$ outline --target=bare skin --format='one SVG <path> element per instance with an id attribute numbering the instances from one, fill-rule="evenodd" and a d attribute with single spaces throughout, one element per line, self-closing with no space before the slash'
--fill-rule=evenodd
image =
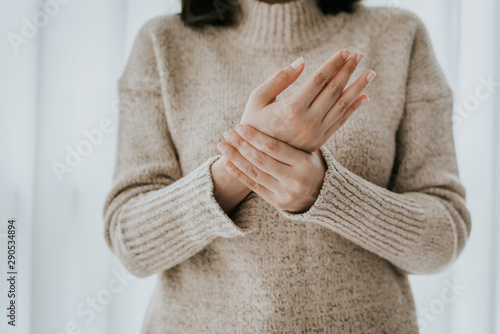
<path id="1" fill-rule="evenodd" d="M 250 189 L 235 178 L 230 175 L 224 166 L 224 164 L 229 160 L 223 156 L 213 164 L 211 170 L 214 183 L 214 196 L 224 211 L 228 213 L 252 191 Z M 278 3 L 285 3 L 291 0 L 260 0 L 271 4 Z"/>
<path id="2" fill-rule="evenodd" d="M 343 125 L 356 109 L 369 99 L 362 91 L 376 74 L 372 71 L 365 71 L 350 86 L 345 89 L 347 82 L 363 57 L 359 52 L 348 58 L 349 52 L 343 48 L 333 55 L 292 94 L 281 101 L 276 101 L 276 97 L 298 78 L 304 68 L 304 62 L 299 61 L 295 68 L 290 65 L 278 71 L 252 92 L 246 106 L 240 126 L 225 133 L 226 142 L 219 143 L 218 148 L 223 156 L 212 165 L 211 170 L 215 188 L 214 193 L 216 200 L 227 214 L 252 191 L 256 193 L 275 207 L 293 212 L 302 212 L 307 210 L 315 201 L 319 193 L 326 168 L 325 163 L 318 149 Z"/>

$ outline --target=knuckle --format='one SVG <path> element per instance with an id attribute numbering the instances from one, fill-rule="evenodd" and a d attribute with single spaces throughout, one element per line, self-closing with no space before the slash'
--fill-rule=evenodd
<path id="1" fill-rule="evenodd" d="M 284 69 L 282 69 L 278 71 L 273 75 L 274 80 L 275 79 L 281 81 L 288 81 L 290 76 L 288 72 Z"/>
<path id="2" fill-rule="evenodd" d="M 247 175 L 251 178 L 253 179 L 258 177 L 259 176 L 259 172 L 257 170 L 254 166 L 249 166 L 247 169 Z"/>
<path id="3" fill-rule="evenodd" d="M 246 185 L 251 189 L 255 189 L 257 185 L 257 184 L 254 180 L 250 179 L 247 179 L 246 181 Z"/>
<path id="4" fill-rule="evenodd" d="M 262 153 L 256 152 L 255 151 L 252 157 L 253 161 L 259 166 L 263 166 L 265 161 L 265 159 Z"/>
<path id="5" fill-rule="evenodd" d="M 317 87 L 321 87 L 326 83 L 328 79 L 324 73 L 320 72 L 319 72 L 314 75 L 314 83 Z"/>
<path id="6" fill-rule="evenodd" d="M 343 88 L 340 84 L 336 83 L 330 87 L 330 95 L 334 97 L 337 97 L 341 95 L 343 91 Z"/>
<path id="7" fill-rule="evenodd" d="M 350 104 L 348 101 L 344 100 L 340 100 L 339 102 L 338 100 L 338 107 L 341 112 L 344 112 L 349 108 Z"/>
<path id="8" fill-rule="evenodd" d="M 268 151 L 274 153 L 276 153 L 280 151 L 280 146 L 277 140 L 270 139 L 266 141 L 265 146 Z"/>

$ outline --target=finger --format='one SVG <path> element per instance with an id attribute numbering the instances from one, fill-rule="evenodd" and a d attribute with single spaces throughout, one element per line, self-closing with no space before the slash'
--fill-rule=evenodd
<path id="1" fill-rule="evenodd" d="M 336 102 L 342 94 L 353 73 L 364 56 L 362 53 L 356 53 L 351 56 L 335 74 L 323 90 L 319 94 L 310 106 L 315 110 L 321 112 L 321 117 L 324 117 Z"/>
<path id="2" fill-rule="evenodd" d="M 265 200 L 270 203 L 272 203 L 272 199 L 274 195 L 270 190 L 263 186 L 257 183 L 246 175 L 239 169 L 230 161 L 227 161 L 224 165 L 225 170 L 229 173 L 229 175 L 233 177 L 253 191 Z"/>
<path id="3" fill-rule="evenodd" d="M 337 101 L 334 105 L 325 115 L 323 120 L 324 124 L 330 125 L 335 123 L 346 111 L 356 98 L 358 98 L 361 93 L 375 76 L 375 72 L 369 70 L 364 73 L 351 85 L 345 90 Z"/>
<path id="4" fill-rule="evenodd" d="M 238 124 L 235 128 L 238 134 L 246 141 L 258 150 L 283 163 L 288 165 L 293 166 L 304 158 L 307 153 L 297 149 L 287 144 L 267 135 L 259 131 L 247 124 Z"/>
<path id="5" fill-rule="evenodd" d="M 349 55 L 349 51 L 345 49 L 341 49 L 333 55 L 317 70 L 313 74 L 307 78 L 303 84 L 299 88 L 299 90 L 297 90 L 299 99 L 304 102 L 307 107 L 309 107 L 318 94 L 322 91 L 325 86 L 337 70 L 341 68 L 342 65 Z"/>
<path id="6" fill-rule="evenodd" d="M 273 177 L 262 171 L 247 160 L 242 156 L 240 152 L 229 144 L 224 142 L 220 142 L 217 146 L 220 152 L 237 167 L 241 171 L 252 180 L 257 183 L 267 188 L 272 191 L 275 191 L 279 189 L 279 182 Z"/>
<path id="7" fill-rule="evenodd" d="M 342 126 L 344 125 L 348 118 L 352 115 L 354 111 L 358 109 L 362 104 L 366 103 L 369 99 L 367 95 L 363 94 L 357 98 L 349 107 L 347 111 L 325 132 L 324 138 L 328 139 L 331 136 Z"/>
<path id="8" fill-rule="evenodd" d="M 295 82 L 302 72 L 304 67 L 304 61 L 303 57 L 300 57 L 291 64 L 286 67 L 279 70 L 253 91 L 249 100 L 253 103 L 255 107 L 262 108 L 274 101 L 278 95 L 294 82 Z"/>
<path id="9" fill-rule="evenodd" d="M 280 177 L 286 173 L 286 169 L 290 168 L 290 166 L 279 161 L 273 158 L 265 153 L 258 150 L 246 141 L 235 131 L 230 130 L 224 133 L 224 137 L 233 147 L 237 149 L 242 156 L 259 169 L 273 177 L 279 181 Z"/>

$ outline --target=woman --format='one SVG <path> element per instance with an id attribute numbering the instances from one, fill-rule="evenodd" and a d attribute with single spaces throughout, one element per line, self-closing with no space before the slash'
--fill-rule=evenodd
<path id="1" fill-rule="evenodd" d="M 119 84 L 121 108 L 114 182 L 104 208 L 106 243 L 134 275 L 141 277 L 160 274 L 145 320 L 142 333 L 418 333 L 418 325 L 408 275 L 434 273 L 453 263 L 463 249 L 470 232 L 470 216 L 465 203 L 465 191 L 459 179 L 451 122 L 453 96 L 434 54 L 427 31 L 418 17 L 402 9 L 366 7 L 353 1 L 274 1 L 239 0 L 241 11 L 228 2 L 214 1 L 212 12 L 225 23 L 234 14 L 232 24 L 199 24 L 189 14 L 196 13 L 195 7 L 183 6 L 183 16 L 169 15 L 155 18 L 141 28 Z"/>

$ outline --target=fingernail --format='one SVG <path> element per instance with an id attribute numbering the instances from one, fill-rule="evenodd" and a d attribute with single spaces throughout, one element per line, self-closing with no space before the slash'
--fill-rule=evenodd
<path id="1" fill-rule="evenodd" d="M 347 49 L 343 50 L 341 55 L 343 60 L 346 60 L 348 57 L 350 53 L 349 50 L 345 50 Z"/>
<path id="2" fill-rule="evenodd" d="M 370 70 L 371 71 L 367 74 L 366 79 L 368 83 L 376 76 L 376 73 L 375 72 Z"/>
<path id="3" fill-rule="evenodd" d="M 369 101 L 369 97 L 366 95 L 364 99 L 362 100 L 360 105 L 362 105 L 367 102 Z"/>
<path id="4" fill-rule="evenodd" d="M 227 151 L 227 147 L 222 143 L 219 143 L 217 146 L 218 150 L 222 153 L 225 153 Z"/>
<path id="5" fill-rule="evenodd" d="M 364 55 L 365 54 L 359 53 L 356 55 L 356 59 L 355 59 L 357 64 L 359 64 L 362 59 L 363 59 Z"/>
<path id="6" fill-rule="evenodd" d="M 302 65 L 304 61 L 303 57 L 301 57 L 299 58 L 292 63 L 291 66 L 292 68 L 297 69 Z"/>
<path id="7" fill-rule="evenodd" d="M 230 140 L 234 138 L 234 136 L 232 132 L 230 131 L 226 131 L 223 135 L 225 139 L 226 139 Z"/>

